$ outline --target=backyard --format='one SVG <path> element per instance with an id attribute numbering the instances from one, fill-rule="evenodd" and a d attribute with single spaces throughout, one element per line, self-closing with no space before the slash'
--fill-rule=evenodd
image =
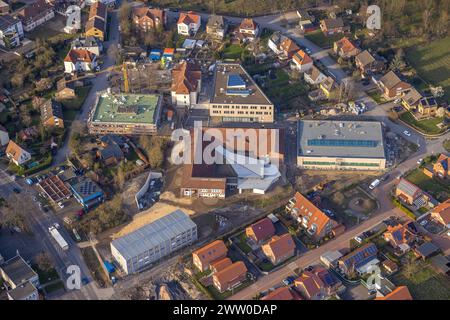
<path id="1" fill-rule="evenodd" d="M 317 31 L 312 32 L 305 35 L 305 37 L 309 40 L 313 42 L 318 46 L 324 48 L 329 48 L 333 47 L 334 42 L 338 41 L 339 40 L 345 36 L 342 34 L 329 35 L 329 36 L 324 35 L 322 31 L 321 30 L 317 30 Z"/>
<path id="2" fill-rule="evenodd" d="M 223 59 L 227 59 L 236 60 L 241 59 L 242 56 L 245 51 L 246 53 L 246 48 L 238 44 L 230 44 L 223 49 L 222 54 Z"/>
<path id="3" fill-rule="evenodd" d="M 439 201 L 444 201 L 450 197 L 450 185 L 447 181 L 436 178 L 431 178 L 427 176 L 418 168 L 408 174 L 408 175 L 404 178 L 413 183 L 423 190 L 431 194 L 435 198 Z"/>
<path id="4" fill-rule="evenodd" d="M 406 285 L 414 299 L 421 300 L 450 300 L 450 283 L 446 277 L 433 271 L 427 263 L 416 261 L 417 266 L 412 274 L 410 274 L 403 269 L 398 273 L 392 277 L 392 282 L 398 286 L 402 285 Z"/>
<path id="5" fill-rule="evenodd" d="M 420 76 L 425 80 L 435 85 L 442 86 L 445 92 L 445 98 L 447 102 L 450 100 L 450 77 L 448 77 L 448 72 L 450 69 L 450 37 L 446 37 L 446 38 L 438 40 L 418 46 L 414 46 L 407 50 L 407 58 L 410 63 L 417 71 Z"/>
<path id="6" fill-rule="evenodd" d="M 439 124 L 443 122 L 443 118 L 439 118 L 435 117 L 418 121 L 414 118 L 411 112 L 405 112 L 400 115 L 400 119 L 405 122 L 409 124 L 415 128 L 419 131 L 426 134 L 439 134 L 445 131 L 445 127 L 438 127 Z"/>

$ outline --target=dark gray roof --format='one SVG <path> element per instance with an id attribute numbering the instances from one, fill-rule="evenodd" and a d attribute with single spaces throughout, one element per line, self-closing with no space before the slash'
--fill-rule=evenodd
<path id="1" fill-rule="evenodd" d="M 24 261 L 22 257 L 18 255 L 2 264 L 0 267 L 6 275 L 10 278 L 13 283 L 17 286 L 25 282 L 28 282 L 29 280 L 37 275 L 35 271 Z"/>
<path id="2" fill-rule="evenodd" d="M 366 66 L 372 63 L 376 60 L 368 50 L 364 50 L 355 57 L 363 66 Z"/>
<path id="3" fill-rule="evenodd" d="M 52 99 L 48 99 L 43 105 L 41 105 L 40 109 L 42 122 L 44 122 L 53 117 L 56 117 L 60 119 L 63 119 L 62 107 L 60 103 Z"/>
<path id="4" fill-rule="evenodd" d="M 20 285 L 15 288 L 15 289 L 8 291 L 8 293 L 14 301 L 15 300 L 23 300 L 29 297 L 32 293 L 37 292 L 37 290 L 35 286 L 30 282 L 26 282 L 26 283 Z"/>
<path id="5" fill-rule="evenodd" d="M 422 190 L 412 183 L 404 179 L 401 179 L 397 186 L 397 188 L 401 190 L 404 193 L 412 197 L 418 192 L 420 192 L 420 190 Z"/>
<path id="6" fill-rule="evenodd" d="M 177 210 L 126 235 L 115 240 L 111 243 L 123 257 L 127 260 L 139 255 L 160 244 L 166 241 L 171 241 L 172 238 L 197 226 L 196 225 L 187 214 L 180 210 Z"/>
<path id="7" fill-rule="evenodd" d="M 440 250 L 439 247 L 438 247 L 431 242 L 426 242 L 416 248 L 415 250 L 419 253 L 424 257 L 428 257 L 436 253 Z"/>
<path id="8" fill-rule="evenodd" d="M 124 156 L 122 151 L 118 144 L 114 141 L 111 140 L 104 148 L 99 151 L 102 159 L 105 160 L 113 157 L 119 160 L 124 158 Z"/>
<path id="9" fill-rule="evenodd" d="M 70 184 L 74 191 L 82 197 L 85 198 L 89 197 L 89 196 L 98 192 L 102 192 L 102 189 L 98 186 L 99 185 L 90 179 L 91 178 L 86 177 L 82 177 L 84 178 L 75 179 L 77 180 Z"/>
<path id="10" fill-rule="evenodd" d="M 207 25 L 209 27 L 215 27 L 213 28 L 223 29 L 224 27 L 226 22 L 223 16 L 217 15 L 211 15 L 209 18 Z"/>
<path id="11" fill-rule="evenodd" d="M 390 71 L 382 77 L 379 81 L 383 83 L 386 88 L 392 88 L 396 85 L 401 82 L 401 79 L 392 71 Z"/>
<path id="12" fill-rule="evenodd" d="M 298 143 L 298 155 L 303 157 L 307 156 L 316 157 L 326 156 L 335 157 L 366 158 L 374 158 L 385 159 L 384 145 L 381 122 L 362 121 L 312 120 L 303 120 L 298 122 L 298 129 L 297 133 Z"/>
<path id="13" fill-rule="evenodd" d="M 0 15 L 0 30 L 4 30 L 19 22 L 21 21 L 19 20 L 14 18 L 10 15 Z"/>
<path id="14" fill-rule="evenodd" d="M 323 22 L 326 25 L 327 29 L 331 29 L 343 27 L 344 26 L 344 22 L 343 22 L 342 18 L 337 18 L 335 19 L 324 19 Z"/>

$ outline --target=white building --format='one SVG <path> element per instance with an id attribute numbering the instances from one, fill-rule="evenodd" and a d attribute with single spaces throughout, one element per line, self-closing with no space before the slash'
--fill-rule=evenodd
<path id="1" fill-rule="evenodd" d="M 304 78 L 307 83 L 313 85 L 318 85 L 324 81 L 328 77 L 320 71 L 317 67 L 313 66 L 312 67 L 312 68 L 308 70 L 308 71 L 304 73 Z"/>
<path id="2" fill-rule="evenodd" d="M 54 9 L 53 11 L 53 6 L 48 3 L 44 0 L 37 0 L 39 1 L 27 5 L 18 12 L 18 16 L 22 22 L 23 28 L 25 32 L 29 32 L 46 22 L 54 18 L 55 14 Z"/>
<path id="3" fill-rule="evenodd" d="M 0 16 L 0 45 L 9 48 L 13 48 L 19 46 L 24 36 L 23 26 L 21 20 L 20 20 L 9 15 Z"/>
<path id="4" fill-rule="evenodd" d="M 71 49 L 64 60 L 65 73 L 87 72 L 95 70 L 97 66 L 97 56 L 93 53 L 85 49 Z"/>
<path id="5" fill-rule="evenodd" d="M 8 159 L 14 163 L 18 166 L 19 166 L 25 163 L 30 160 L 31 160 L 31 154 L 27 151 L 14 142 L 14 141 L 10 140 L 7 147 L 5 152 Z"/>
<path id="6" fill-rule="evenodd" d="M 172 82 L 171 91 L 172 103 L 178 107 L 189 107 L 197 103 L 198 98 L 201 88 L 201 70 L 196 64 L 185 61 L 173 68 L 172 73 Z"/>
<path id="7" fill-rule="evenodd" d="M 291 63 L 291 67 L 296 70 L 302 73 L 305 72 L 309 71 L 313 66 L 313 61 L 310 56 L 306 54 L 303 50 L 299 50 L 298 52 L 293 55 L 293 58 Z"/>
<path id="8" fill-rule="evenodd" d="M 179 19 L 177 23 L 177 27 L 178 33 L 179 34 L 187 36 L 194 36 L 197 32 L 199 29 L 201 25 L 201 16 L 193 13 L 194 12 L 189 12 L 187 13 L 181 13 Z"/>
<path id="9" fill-rule="evenodd" d="M 126 274 L 131 274 L 136 273 L 146 268 L 158 260 L 182 248 L 192 244 L 197 240 L 197 225 L 191 220 L 187 214 L 180 210 L 176 210 L 126 235 L 116 239 L 111 242 L 111 251 L 112 255 Z"/>
<path id="10" fill-rule="evenodd" d="M 72 48 L 86 50 L 96 55 L 96 56 L 100 56 L 103 50 L 103 45 L 101 41 L 95 37 L 91 36 L 87 36 L 89 37 L 76 39 L 72 42 Z"/>

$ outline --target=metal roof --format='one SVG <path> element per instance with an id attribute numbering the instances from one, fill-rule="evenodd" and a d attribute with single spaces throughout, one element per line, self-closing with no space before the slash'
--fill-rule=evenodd
<path id="1" fill-rule="evenodd" d="M 298 122 L 297 142 L 298 150 L 298 156 L 325 157 L 375 158 L 384 159 L 385 155 L 382 127 L 380 122 L 360 121 L 345 121 L 323 120 L 302 120 Z"/>
<path id="2" fill-rule="evenodd" d="M 196 224 L 191 220 L 187 214 L 180 210 L 177 210 L 126 235 L 117 239 L 112 241 L 111 245 L 115 247 L 120 254 L 127 260 L 139 255 L 160 244 L 166 241 L 170 241 L 174 237 L 193 228 L 196 228 Z"/>

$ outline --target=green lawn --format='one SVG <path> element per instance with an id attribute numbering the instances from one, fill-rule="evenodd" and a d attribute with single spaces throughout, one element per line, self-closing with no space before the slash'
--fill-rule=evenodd
<path id="1" fill-rule="evenodd" d="M 79 110 L 84 102 L 88 94 L 91 87 L 92 86 L 84 86 L 86 87 L 82 87 L 76 88 L 75 92 L 76 94 L 76 98 L 63 100 L 61 102 L 65 110 L 66 109 L 72 109 Z"/>
<path id="2" fill-rule="evenodd" d="M 445 99 L 450 102 L 450 79 L 449 75 L 450 65 L 450 37 L 446 37 L 446 38 L 434 41 L 427 44 L 426 45 L 414 46 L 407 50 L 407 58 L 410 63 L 418 72 L 421 77 L 434 85 L 442 86 L 445 92 Z"/>
<path id="3" fill-rule="evenodd" d="M 436 178 L 430 178 L 424 174 L 421 170 L 417 168 L 407 175 L 405 178 L 409 181 L 415 184 L 423 190 L 431 194 L 435 198 L 440 201 L 444 201 L 450 197 L 450 185 L 447 181 Z"/>
<path id="4" fill-rule="evenodd" d="M 237 244 L 240 249 L 246 254 L 250 253 L 252 251 L 251 247 L 247 244 L 247 238 L 245 232 L 243 232 L 239 235 Z"/>
<path id="5" fill-rule="evenodd" d="M 445 140 L 443 143 L 443 147 L 447 150 L 445 151 L 450 152 L 450 139 Z"/>
<path id="6" fill-rule="evenodd" d="M 416 120 L 410 112 L 406 112 L 400 115 L 400 119 L 409 124 L 421 132 L 427 134 L 437 134 L 441 133 L 446 129 L 442 129 L 438 127 L 436 126 L 441 123 L 443 120 L 442 118 L 431 118 L 418 121 Z"/>
<path id="7" fill-rule="evenodd" d="M 231 44 L 224 48 L 224 49 L 222 52 L 223 59 L 231 59 L 235 60 L 240 59 L 242 54 L 245 50 L 245 48 L 237 44 Z"/>
<path id="8" fill-rule="evenodd" d="M 386 100 L 383 96 L 379 90 L 371 90 L 373 91 L 368 91 L 367 93 L 373 100 L 379 104 L 382 104 L 387 102 Z"/>
<path id="9" fill-rule="evenodd" d="M 106 283 L 106 276 L 100 263 L 95 253 L 93 248 L 89 247 L 81 248 L 81 252 L 86 263 L 93 277 L 100 287 L 104 287 Z"/>
<path id="10" fill-rule="evenodd" d="M 39 279 L 39 280 L 41 284 L 45 284 L 54 280 L 59 279 L 59 276 L 55 269 L 52 269 L 48 271 L 41 270 L 37 265 L 33 265 L 33 269 L 37 272 Z"/>
<path id="11" fill-rule="evenodd" d="M 421 300 L 450 300 L 450 283 L 446 277 L 433 271 L 429 266 L 422 262 L 413 275 L 409 277 L 402 270 L 397 274 L 392 277 L 392 282 L 398 286 L 402 285 L 406 285 L 414 299 Z"/>
<path id="12" fill-rule="evenodd" d="M 324 35 L 322 31 L 321 30 L 317 30 L 317 31 L 312 32 L 305 35 L 306 38 L 313 42 L 320 47 L 325 48 L 329 48 L 333 47 L 334 42 L 338 41 L 344 37 L 344 35 L 340 34 L 332 35 L 328 36 Z"/>

